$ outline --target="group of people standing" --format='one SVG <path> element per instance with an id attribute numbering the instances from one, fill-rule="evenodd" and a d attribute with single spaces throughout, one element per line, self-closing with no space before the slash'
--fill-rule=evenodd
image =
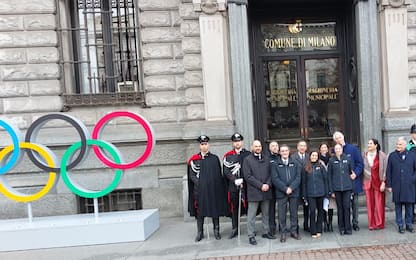
<path id="1" fill-rule="evenodd" d="M 230 137 L 234 148 L 223 156 L 223 166 L 222 170 L 219 157 L 209 152 L 209 137 L 204 135 L 198 137 L 200 152 L 192 156 L 188 162 L 188 181 L 189 197 L 188 210 L 197 220 L 197 230 L 196 243 L 204 238 L 203 224 L 205 217 L 212 217 L 215 239 L 221 239 L 219 228 L 219 216 L 231 216 L 232 224 L 231 239 L 239 235 L 240 216 L 247 213 L 247 231 L 250 244 L 256 245 L 255 220 L 260 211 L 262 215 L 263 238 L 276 239 L 276 232 L 280 232 L 280 242 L 285 243 L 288 236 L 300 241 L 298 218 L 298 206 L 302 205 L 304 218 L 303 229 L 315 239 L 319 238 L 323 231 L 333 232 L 332 222 L 335 206 L 337 210 L 338 228 L 341 235 L 352 235 L 352 230 L 359 231 L 358 218 L 358 195 L 364 191 L 366 196 L 369 230 L 383 229 L 385 224 L 385 190 L 392 192 L 396 210 L 396 221 L 400 234 L 406 231 L 413 232 L 412 222 L 416 192 L 416 153 L 411 150 L 416 151 L 416 124 L 410 129 L 414 134 L 414 139 L 407 144 L 405 138 L 398 138 L 395 151 L 388 156 L 382 150 L 377 139 L 368 140 L 367 149 L 362 155 L 357 147 L 346 142 L 342 133 L 338 131 L 333 134 L 334 145 L 332 154 L 328 144 L 322 143 L 317 150 L 308 150 L 307 141 L 301 140 L 297 143 L 297 149 L 292 154 L 289 146 L 285 144 L 280 145 L 275 141 L 270 142 L 268 152 L 263 151 L 261 141 L 254 140 L 249 151 L 243 147 L 243 135 L 236 133 Z M 403 205 L 406 211 L 404 224 L 402 217 Z M 290 218 L 288 227 L 286 219 L 289 212 Z M 276 223 L 276 203 L 277 207 L 278 225 Z"/>

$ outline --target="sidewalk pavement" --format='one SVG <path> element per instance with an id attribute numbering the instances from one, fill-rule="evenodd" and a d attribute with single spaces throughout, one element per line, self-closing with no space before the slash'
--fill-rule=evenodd
<path id="1" fill-rule="evenodd" d="M 184 222 L 182 218 L 160 218 L 160 229 L 144 242 L 139 242 L 72 247 L 6 252 L 0 252 L 0 259 L 24 260 L 29 259 L 53 260 L 60 259 L 68 260 L 77 259 L 91 260 L 138 259 L 142 260 L 189 259 L 212 258 L 217 257 L 262 254 L 268 254 L 309 250 L 369 246 L 416 243 L 416 233 L 398 234 L 394 220 L 394 212 L 386 212 L 386 226 L 385 230 L 369 231 L 367 227 L 367 214 L 360 214 L 359 218 L 361 230 L 350 235 L 340 236 L 337 227 L 337 220 L 334 215 L 334 233 L 324 233 L 320 239 L 312 239 L 309 234 L 301 231 L 302 239 L 298 241 L 288 237 L 287 243 L 280 243 L 279 239 L 269 240 L 261 237 L 262 232 L 261 221 L 257 221 L 257 245 L 253 246 L 248 243 L 246 223 L 242 223 L 242 230 L 241 239 L 228 239 L 231 229 L 231 224 L 228 219 L 221 219 L 220 224 L 222 240 L 214 240 L 211 221 L 209 221 L 209 240 L 205 228 L 205 239 L 195 244 L 196 222 Z M 303 223 L 300 218 L 299 223 Z"/>

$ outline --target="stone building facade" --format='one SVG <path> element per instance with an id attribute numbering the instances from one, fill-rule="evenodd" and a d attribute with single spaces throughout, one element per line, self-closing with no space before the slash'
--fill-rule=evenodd
<path id="1" fill-rule="evenodd" d="M 187 158 L 198 150 L 194 139 L 202 133 L 211 137 L 211 150 L 220 156 L 230 148 L 229 137 L 238 130 L 246 137 L 246 145 L 259 136 L 255 115 L 258 108 L 252 104 L 256 94 L 254 86 L 250 11 L 254 1 L 236 0 L 134 0 L 137 26 L 138 84 L 136 91 L 140 93 L 140 102 L 112 102 L 108 104 L 68 104 L 73 75 L 66 70 L 68 63 L 65 57 L 70 51 L 63 24 L 68 20 L 68 3 L 78 1 L 50 0 L 0 0 L 0 118 L 6 118 L 25 132 L 32 122 L 44 114 L 62 112 L 78 118 L 91 130 L 102 116 L 114 110 L 126 110 L 140 114 L 149 120 L 155 131 L 157 142 L 151 157 L 140 167 L 126 170 L 118 190 L 141 189 L 142 208 L 159 208 L 163 217 L 182 216 L 184 211 L 183 203 L 186 193 L 183 188 Z M 410 125 L 416 122 L 416 1 L 368 0 L 350 2 L 355 15 L 356 37 L 359 128 L 357 142 L 364 149 L 367 138 L 376 137 L 382 140 L 386 151 L 392 151 L 396 136 L 407 135 Z M 32 204 L 34 216 L 73 214 L 81 212 L 78 198 L 60 181 L 48 195 Z M 128 160 L 134 160 L 139 152 L 135 147 L 144 147 L 141 128 L 127 120 L 108 125 L 106 138 L 118 147 Z M 7 182 L 25 192 L 37 191 L 45 182 L 45 177 L 27 160 L 23 160 L 7 177 Z M 47 145 L 59 155 L 78 138 L 71 127 L 59 121 L 44 127 L 39 143 Z M 112 173 L 93 158 L 85 161 L 73 172 L 79 182 L 91 188 L 100 187 L 111 181 Z M 0 195 L 0 218 L 25 217 L 27 208 L 25 204 L 14 202 Z M 2 146 L 10 145 L 10 138 L 2 131 L 0 141 Z"/>

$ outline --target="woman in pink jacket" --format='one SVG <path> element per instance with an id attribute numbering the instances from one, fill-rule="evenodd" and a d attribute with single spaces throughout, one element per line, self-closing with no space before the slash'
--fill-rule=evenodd
<path id="1" fill-rule="evenodd" d="M 386 154 L 381 151 L 380 145 L 377 139 L 371 138 L 368 142 L 368 148 L 363 157 L 364 164 L 363 183 L 363 187 L 366 197 L 369 230 L 383 229 L 385 225 L 385 188 L 386 172 L 387 158 Z"/>

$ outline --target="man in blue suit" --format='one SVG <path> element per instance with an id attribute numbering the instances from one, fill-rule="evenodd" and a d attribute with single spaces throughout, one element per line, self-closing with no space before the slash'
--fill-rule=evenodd
<path id="1" fill-rule="evenodd" d="M 414 234 L 414 230 L 412 225 L 413 211 L 413 204 L 415 203 L 416 185 L 416 153 L 406 150 L 406 141 L 403 137 L 399 137 L 396 143 L 396 150 L 389 154 L 386 173 L 386 186 L 388 191 L 393 193 L 392 199 L 395 204 L 396 222 L 400 234 L 405 233 L 404 224 L 406 225 L 406 230 Z M 405 224 L 403 221 L 402 211 L 403 205 L 405 208 Z"/>
<path id="2" fill-rule="evenodd" d="M 356 177 L 354 181 L 354 184 L 352 196 L 352 220 L 353 228 L 356 232 L 360 230 L 358 223 L 358 197 L 360 193 L 363 193 L 362 182 L 363 160 L 361 153 L 357 147 L 353 145 L 346 142 L 344 136 L 341 132 L 337 131 L 333 134 L 333 140 L 338 144 L 342 145 L 343 149 L 343 153 L 347 155 L 350 159 L 352 163 L 353 167 L 353 172 L 355 173 Z"/>

